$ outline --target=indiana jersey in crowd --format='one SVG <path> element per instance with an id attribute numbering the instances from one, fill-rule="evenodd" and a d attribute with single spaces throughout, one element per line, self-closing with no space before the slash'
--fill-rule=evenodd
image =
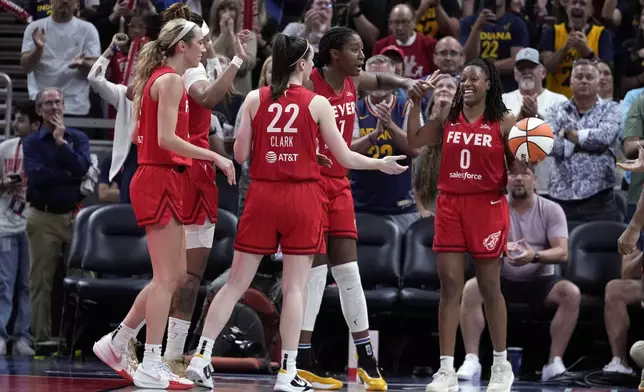
<path id="1" fill-rule="evenodd" d="M 434 71 L 435 67 L 433 58 L 436 44 L 436 40 L 433 37 L 422 34 L 415 31 L 416 24 L 414 10 L 407 4 L 399 4 L 392 9 L 389 18 L 389 28 L 392 34 L 378 41 L 375 45 L 373 51 L 373 55 L 380 54 L 383 49 L 391 45 L 394 45 L 401 49 L 404 54 L 404 69 L 403 74 L 405 77 L 417 79 Z"/>
<path id="2" fill-rule="evenodd" d="M 420 0 L 419 5 L 416 11 L 416 31 L 422 34 L 428 35 L 438 39 L 447 36 L 457 36 L 459 27 L 459 21 L 461 17 L 461 10 L 457 1 L 453 0 Z"/>
<path id="3" fill-rule="evenodd" d="M 513 75 L 514 58 L 521 49 L 529 46 L 529 32 L 525 21 L 520 17 L 505 10 L 506 0 L 493 0 L 484 2 L 484 7 L 478 13 L 462 20 L 460 31 L 466 62 L 478 57 L 489 59 L 494 62 L 501 75 L 504 92 L 508 92 L 517 89 L 517 84 Z"/>
<path id="4" fill-rule="evenodd" d="M 353 139 L 351 149 L 366 156 L 374 158 L 396 155 L 408 155 L 401 164 L 411 166 L 412 158 L 419 153 L 408 148 L 406 132 L 408 111 L 406 101 L 389 91 L 381 91 L 375 90 L 357 102 Z M 408 170 L 398 175 L 352 170 L 350 175 L 355 211 L 380 215 L 389 216 L 403 231 L 417 219 L 418 215 L 412 191 L 412 171 Z M 370 58 L 365 66 L 368 72 L 393 72 L 393 65 L 387 56 L 380 55 Z"/>

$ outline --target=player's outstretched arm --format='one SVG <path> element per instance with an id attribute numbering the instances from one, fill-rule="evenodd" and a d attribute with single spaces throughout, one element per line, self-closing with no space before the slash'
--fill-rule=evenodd
<path id="1" fill-rule="evenodd" d="M 183 92 L 183 86 L 181 77 L 173 73 L 163 75 L 156 80 L 152 86 L 158 93 L 158 142 L 160 147 L 171 151 L 179 155 L 191 158 L 212 161 L 216 159 L 216 154 L 212 151 L 195 146 L 177 136 L 175 132 L 178 116 L 179 105 Z"/>
<path id="2" fill-rule="evenodd" d="M 241 119 L 235 140 L 233 149 L 235 159 L 240 165 L 250 158 L 252 142 L 252 117 L 259 107 L 259 90 L 254 90 L 249 93 L 244 101 L 240 109 L 241 113 Z"/>
<path id="3" fill-rule="evenodd" d="M 443 132 L 443 127 L 450 110 L 452 101 L 440 98 L 433 102 L 431 111 L 428 123 L 422 124 L 420 120 L 421 101 L 422 97 L 426 95 L 428 91 L 432 90 L 438 81 L 449 76 L 436 71 L 429 78 L 423 87 L 423 94 L 419 97 L 410 97 L 410 111 L 408 116 L 407 131 L 407 140 L 409 148 L 420 148 L 426 145 L 433 146 L 439 143 Z"/>
<path id="4" fill-rule="evenodd" d="M 399 156 L 389 156 L 382 159 L 377 159 L 369 158 L 360 154 L 350 150 L 341 135 L 337 127 L 333 110 L 327 99 L 320 96 L 315 96 L 311 102 L 309 109 L 314 119 L 319 125 L 322 137 L 334 156 L 341 165 L 349 169 L 362 170 L 379 170 L 388 174 L 398 174 L 404 172 L 409 167 L 398 165 L 396 161 L 407 158 L 403 155 Z"/>
<path id="5" fill-rule="evenodd" d="M 426 91 L 427 82 L 423 80 L 417 80 L 400 77 L 392 73 L 370 72 L 362 71 L 359 76 L 353 78 L 356 88 L 362 91 L 383 90 L 393 90 L 399 88 L 407 89 L 408 94 L 411 98 L 422 97 Z"/>

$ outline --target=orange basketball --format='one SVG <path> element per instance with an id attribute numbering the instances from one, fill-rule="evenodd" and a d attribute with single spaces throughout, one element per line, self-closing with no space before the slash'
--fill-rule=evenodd
<path id="1" fill-rule="evenodd" d="M 514 125 L 509 133 L 508 142 L 510 148 L 517 160 L 528 162 L 534 164 L 541 162 L 549 155 L 553 148 L 554 144 L 554 137 L 552 128 L 544 120 L 537 118 L 525 118 Z"/>

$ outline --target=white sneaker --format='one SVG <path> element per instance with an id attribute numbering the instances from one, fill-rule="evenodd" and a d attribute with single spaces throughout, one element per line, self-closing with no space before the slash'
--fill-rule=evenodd
<path id="1" fill-rule="evenodd" d="M 30 345 L 28 340 L 24 338 L 21 338 L 15 342 L 14 343 L 13 347 L 12 352 L 14 356 L 32 356 L 36 355 L 34 350 Z"/>
<path id="2" fill-rule="evenodd" d="M 188 379 L 182 378 L 171 372 L 167 364 L 163 362 L 159 362 L 152 365 L 145 366 L 141 363 L 134 374 L 133 379 L 134 385 L 139 388 L 154 389 L 185 390 L 194 388 L 194 383 Z"/>
<path id="3" fill-rule="evenodd" d="M 604 365 L 603 371 L 609 373 L 617 373 L 630 375 L 635 373 L 630 367 L 624 365 L 625 361 L 624 363 L 619 357 L 613 357 L 611 361 L 605 367 Z"/>
<path id="4" fill-rule="evenodd" d="M 453 369 L 446 369 L 442 367 L 433 375 L 432 382 L 426 386 L 426 392 L 458 392 L 458 388 L 459 390 L 457 375 Z"/>
<path id="5" fill-rule="evenodd" d="M 280 370 L 277 376 L 276 382 L 274 387 L 274 391 L 283 392 L 298 392 L 313 391 L 313 387 L 310 383 L 297 375 L 297 373 L 289 374 L 285 370 Z"/>
<path id="6" fill-rule="evenodd" d="M 212 389 L 214 385 L 213 380 L 214 369 L 212 366 L 211 360 L 199 354 L 195 354 L 192 359 L 186 370 L 186 378 L 194 382 L 196 386 Z"/>
<path id="7" fill-rule="evenodd" d="M 491 376 L 488 385 L 487 392 L 510 392 L 512 385 L 514 381 L 514 376 L 512 368 L 510 363 L 507 360 L 506 362 L 492 366 Z"/>
<path id="8" fill-rule="evenodd" d="M 0 338 L 0 356 L 5 356 L 7 353 L 6 341 L 4 339 Z"/>
<path id="9" fill-rule="evenodd" d="M 541 376 L 541 381 L 544 382 L 549 380 L 565 372 L 566 368 L 561 358 L 559 357 L 555 357 L 552 363 L 544 365 Z"/>
<path id="10" fill-rule="evenodd" d="M 135 369 L 130 366 L 129 352 L 126 347 L 121 350 L 118 349 L 112 345 L 112 336 L 113 332 L 110 332 L 102 337 L 99 341 L 94 344 L 93 351 L 98 358 L 111 368 L 123 378 L 129 381 L 133 381 L 133 376 Z"/>
<path id="11" fill-rule="evenodd" d="M 481 372 L 482 368 L 477 355 L 471 354 L 467 354 L 464 361 L 462 365 L 457 372 L 457 376 L 458 380 L 467 381 L 471 381 L 480 380 Z"/>

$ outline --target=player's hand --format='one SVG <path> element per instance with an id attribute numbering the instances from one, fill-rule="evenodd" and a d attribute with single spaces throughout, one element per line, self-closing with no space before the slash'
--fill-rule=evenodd
<path id="1" fill-rule="evenodd" d="M 383 158 L 378 160 L 378 170 L 387 174 L 394 175 L 400 174 L 408 169 L 408 166 L 401 166 L 396 162 L 400 160 L 406 159 L 406 155 L 400 155 L 398 156 L 387 156 Z"/>
<path id="2" fill-rule="evenodd" d="M 32 33 L 32 38 L 35 45 L 37 49 L 43 49 L 45 45 L 46 40 L 45 37 L 45 33 L 43 28 L 35 28 L 33 32 Z"/>
<path id="3" fill-rule="evenodd" d="M 316 157 L 317 161 L 320 166 L 329 168 L 332 166 L 333 162 L 326 156 L 322 154 L 318 153 L 316 153 Z"/>
<path id="4" fill-rule="evenodd" d="M 618 240 L 618 250 L 621 255 L 628 255 L 638 250 L 637 249 L 636 245 L 640 236 L 641 230 L 629 224 L 625 231 L 621 235 Z"/>
<path id="5" fill-rule="evenodd" d="M 538 113 L 538 105 L 537 98 L 534 96 L 525 95 L 523 98 L 521 110 L 521 114 L 523 118 L 531 117 L 535 117 Z"/>
<path id="6" fill-rule="evenodd" d="M 236 34 L 235 42 L 234 43 L 235 55 L 239 57 L 243 60 L 247 60 L 248 56 L 248 43 L 250 36 L 250 30 L 243 30 Z"/>
<path id="7" fill-rule="evenodd" d="M 428 81 L 420 80 L 412 80 L 408 85 L 407 89 L 407 93 L 410 100 L 416 104 L 421 101 L 426 94 L 433 86 Z"/>
<path id="8" fill-rule="evenodd" d="M 229 185 L 234 185 L 236 182 L 235 168 L 233 162 L 229 159 L 222 156 L 216 153 L 213 162 L 226 176 Z"/>
<path id="9" fill-rule="evenodd" d="M 633 159 L 622 162 L 617 162 L 617 166 L 625 170 L 633 172 L 644 172 L 644 147 L 640 144 L 638 144 L 638 149 L 639 151 L 637 159 Z"/>

